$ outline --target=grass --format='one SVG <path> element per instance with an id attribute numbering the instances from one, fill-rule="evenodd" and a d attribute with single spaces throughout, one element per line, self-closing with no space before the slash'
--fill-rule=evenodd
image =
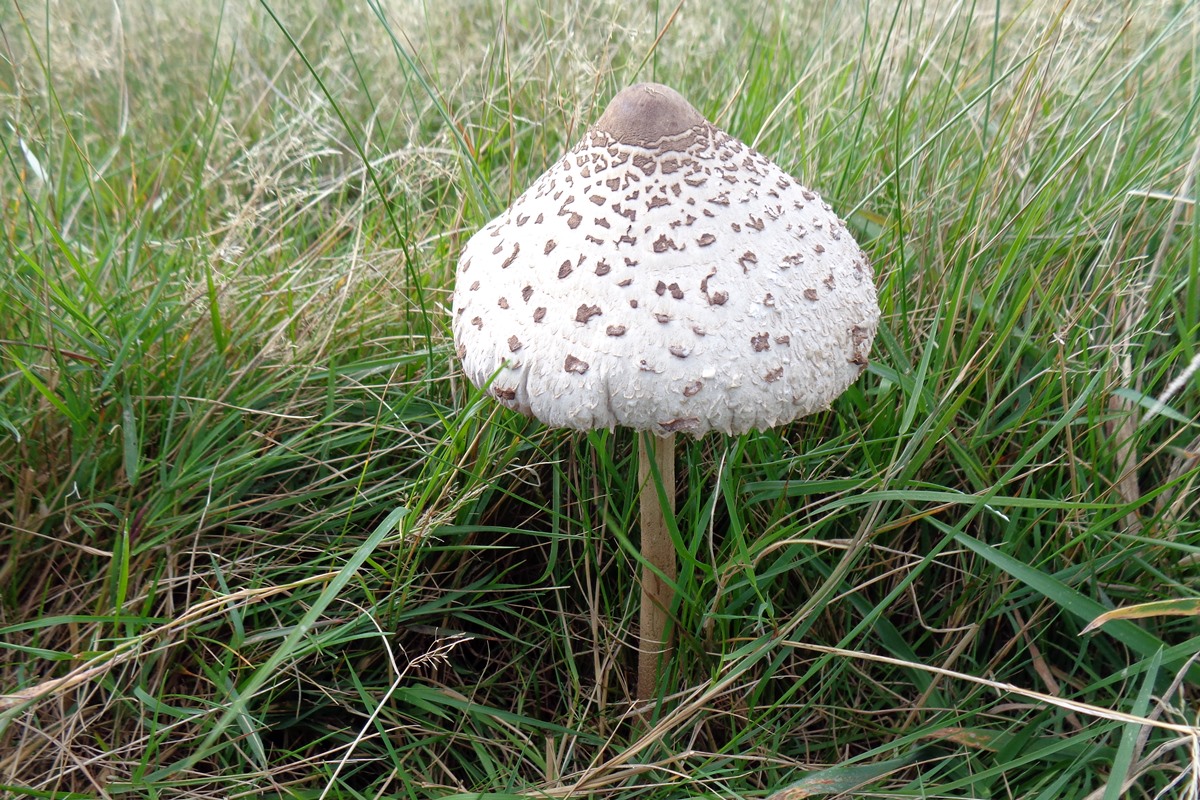
<path id="1" fill-rule="evenodd" d="M 1100 612 L 1153 600 L 1195 601 L 1200 570 L 1200 396 L 1200 224 L 1195 209 L 1200 101 L 1200 7 L 1187 2 L 825 3 L 800 16 L 751 0 L 724 4 L 474 4 L 212 3 L 17 3 L 0 10 L 0 528 L 0 787 L 14 797 L 568 797 L 799 797 L 862 785 L 873 796 L 1071 798 L 1199 796 L 1200 627 L 1194 614 L 1120 619 L 1081 633 Z M 875 262 L 884 320 L 868 374 L 826 413 L 734 440 L 711 434 L 680 449 L 678 649 L 649 717 L 632 717 L 637 554 L 633 434 L 555 432 L 496 408 L 457 375 L 446 314 L 458 247 L 576 140 L 618 87 L 645 78 L 674 84 L 706 114 L 821 192 L 846 219 Z"/>

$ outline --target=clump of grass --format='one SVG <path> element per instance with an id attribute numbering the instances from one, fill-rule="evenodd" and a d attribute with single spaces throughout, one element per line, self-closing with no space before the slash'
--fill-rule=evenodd
<path id="1" fill-rule="evenodd" d="M 0 12 L 0 248 L 0 531 L 9 553 L 0 569 L 0 785 L 16 796 L 183 792 L 208 796 L 497 795 L 747 796 L 862 784 L 913 795 L 1114 797 L 1124 790 L 1195 795 L 1196 617 L 1156 617 L 1079 634 L 1101 610 L 1150 600 L 1194 598 L 1198 564 L 1196 343 L 1200 340 L 1200 232 L 1195 211 L 1198 11 L 1191 4 L 1139 3 L 1136 13 L 1105 3 L 823 5 L 798 18 L 767 3 L 558 9 L 523 0 L 485 9 L 229 4 L 202 8 L 146 3 L 98 16 L 83 6 L 18 3 Z M 553 432 L 499 410 L 458 379 L 445 317 L 458 245 L 561 153 L 619 86 L 642 78 L 672 83 L 708 115 L 806 180 L 847 217 L 876 264 L 885 319 L 869 374 L 827 413 L 772 432 L 692 442 L 679 459 L 677 652 L 650 715 L 631 716 L 637 506 L 630 434 Z"/>

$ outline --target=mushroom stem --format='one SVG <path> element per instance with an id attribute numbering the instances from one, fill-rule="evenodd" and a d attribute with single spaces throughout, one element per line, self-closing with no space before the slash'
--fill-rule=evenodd
<path id="1" fill-rule="evenodd" d="M 660 664 L 669 659 L 671 646 L 665 634 L 666 624 L 671 609 L 674 593 L 673 585 L 676 578 L 676 554 L 664 514 L 664 510 L 675 516 L 675 438 L 674 433 L 660 439 L 648 433 L 643 435 L 639 449 L 638 482 L 640 489 L 641 550 L 645 563 L 642 570 L 637 698 L 644 701 L 652 699 L 656 693 Z M 662 504 L 651 467 L 652 457 L 664 491 L 666 503 Z"/>

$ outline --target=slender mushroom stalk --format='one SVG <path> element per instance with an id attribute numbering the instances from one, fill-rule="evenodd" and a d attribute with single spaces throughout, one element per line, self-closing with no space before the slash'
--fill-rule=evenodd
<path id="1" fill-rule="evenodd" d="M 619 92 L 587 134 L 508 208 L 469 239 L 458 262 L 452 320 L 456 349 L 467 377 L 503 404 L 553 426 L 587 430 L 623 426 L 664 438 L 680 432 L 699 437 L 712 430 L 731 435 L 766 429 L 824 409 L 864 371 L 879 317 L 871 263 L 829 205 L 767 158 L 715 126 L 671 88 L 657 84 L 638 84 Z M 676 560 L 645 453 L 642 457 L 641 502 L 644 571 L 638 696 L 650 700 L 667 645 L 662 634 L 670 607 Z M 653 448 L 668 500 L 674 502 L 674 450 L 669 438 Z"/>
<path id="2" fill-rule="evenodd" d="M 675 511 L 675 437 L 673 433 L 661 438 L 643 433 L 639 449 L 638 482 L 640 489 L 640 508 L 641 550 L 645 563 L 642 570 L 640 611 L 637 698 L 644 701 L 654 697 L 661 664 L 669 659 L 672 647 L 665 631 L 674 597 L 673 584 L 677 576 L 676 553 L 651 467 L 653 461 L 664 489 L 666 510 L 673 518 Z"/>

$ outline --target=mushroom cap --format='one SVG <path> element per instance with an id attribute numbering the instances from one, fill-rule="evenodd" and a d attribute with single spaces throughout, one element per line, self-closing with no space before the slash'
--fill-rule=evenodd
<path id="1" fill-rule="evenodd" d="M 880 317 L 870 262 L 831 207 L 761 154 L 712 125 L 677 92 L 660 84 L 638 84 L 619 92 L 587 135 L 507 209 L 468 240 L 458 263 L 451 324 L 465 375 L 503 404 L 551 425 L 585 430 L 623 426 L 664 435 L 680 430 L 698 436 L 710 430 L 733 434 L 772 427 L 825 408 L 863 372 Z"/>

